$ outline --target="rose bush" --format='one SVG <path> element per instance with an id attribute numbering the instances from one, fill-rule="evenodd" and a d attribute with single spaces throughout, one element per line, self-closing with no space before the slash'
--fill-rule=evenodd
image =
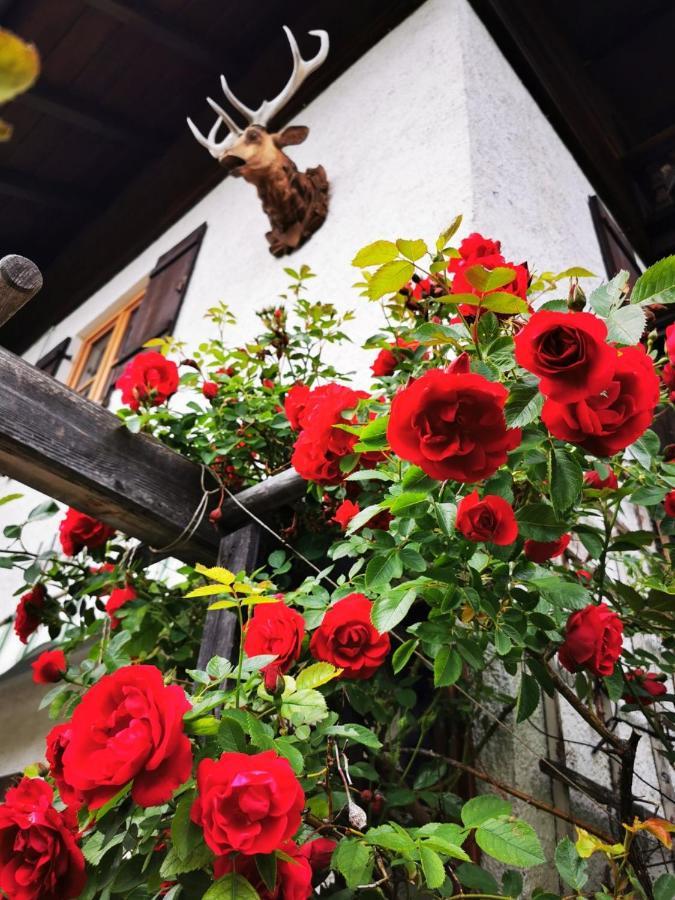
<path id="1" fill-rule="evenodd" d="M 356 253 L 363 295 L 384 308 L 383 329 L 365 342 L 374 383 L 351 383 L 327 361 L 327 348 L 339 349 L 347 316 L 304 297 L 312 272 L 288 270 L 293 282 L 283 301 L 261 310 L 262 332 L 244 346 L 229 348 L 223 340 L 233 318 L 222 304 L 207 313 L 220 335 L 189 355 L 171 338 L 159 339 L 126 367 L 120 416 L 132 432 L 146 431 L 204 466 L 212 523 L 219 524 L 221 500 L 292 465 L 309 483 L 305 498 L 265 514 L 270 544 L 247 574 L 220 566 L 183 565 L 168 578 L 149 573 L 142 551 L 103 524 L 68 512 L 63 558 L 50 548 L 30 558 L 22 543 L 22 525 L 10 526 L 8 556 L 24 574 L 15 624 L 26 640 L 42 624 L 61 649 L 35 663 L 36 676 L 52 684 L 44 702 L 58 723 L 47 736 L 44 766 L 31 768 L 33 778 L 23 790 L 36 794 L 34 819 L 19 818 L 13 799 L 0 808 L 9 839 L 0 838 L 0 887 L 20 900 L 32 865 L 46 892 L 80 890 L 86 898 L 304 900 L 321 884 L 321 896 L 555 897 L 560 877 L 566 897 L 666 897 L 669 876 L 654 877 L 652 863 L 673 829 L 660 810 L 647 819 L 632 802 L 641 776 L 630 761 L 638 736 L 649 734 L 664 761 L 675 762 L 672 678 L 675 665 L 669 539 L 675 531 L 673 454 L 650 428 L 671 402 L 666 366 L 673 333 L 648 330 L 644 307 L 666 301 L 674 267 L 666 260 L 644 274 L 630 293 L 625 273 L 582 294 L 583 269 L 540 273 L 512 259 L 497 240 L 474 233 L 452 247 L 457 221 L 429 248 L 423 240 L 377 241 Z M 594 806 L 591 825 L 574 798 L 588 787 L 569 767 L 556 774 L 574 789 L 564 811 L 512 784 L 494 761 L 522 751 L 537 770 L 539 745 L 525 737 L 548 729 L 539 704 L 544 694 L 570 707 L 592 732 L 588 747 L 574 745 L 579 761 L 609 759 L 623 787 L 609 816 Z M 207 605 L 236 627 L 230 656 L 198 661 Z M 578 831 L 549 854 L 526 819 L 541 807 Z M 585 859 L 602 854 L 603 886 L 595 885 Z M 517 819 L 506 796 L 517 795 L 525 812 Z M 50 505 L 34 509 L 28 520 L 56 513 Z M 513 744 L 485 749 L 506 733 Z M 503 882 L 495 880 L 492 859 L 502 866 Z"/>

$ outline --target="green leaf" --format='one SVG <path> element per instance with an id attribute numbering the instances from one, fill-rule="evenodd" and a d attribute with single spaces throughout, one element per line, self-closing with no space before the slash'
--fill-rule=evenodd
<path id="1" fill-rule="evenodd" d="M 506 424 L 510 427 L 523 427 L 538 419 L 541 413 L 544 399 L 537 386 L 525 383 L 516 383 L 511 388 L 505 406 L 505 414 Z"/>
<path id="2" fill-rule="evenodd" d="M 402 597 L 394 592 L 388 594 L 376 600 L 372 608 L 371 617 L 372 623 L 380 633 L 389 632 L 405 618 L 416 598 L 416 589 L 408 589 Z"/>
<path id="3" fill-rule="evenodd" d="M 393 497 L 389 497 L 384 501 L 383 505 L 389 508 L 393 515 L 399 515 L 410 508 L 428 500 L 428 491 L 405 491 Z"/>
<path id="4" fill-rule="evenodd" d="M 507 870 L 502 877 L 503 893 L 506 897 L 517 898 L 523 893 L 523 880 L 522 876 L 519 872 L 512 870 Z"/>
<path id="5" fill-rule="evenodd" d="M 49 500 L 40 504 L 31 510 L 27 517 L 27 521 L 37 521 L 52 517 L 54 515 L 59 511 L 58 505 L 53 501 Z"/>
<path id="6" fill-rule="evenodd" d="M 376 750 L 381 748 L 382 744 L 375 734 L 369 729 L 364 726 L 354 723 L 344 723 L 346 724 L 332 725 L 325 729 L 323 733 L 327 735 L 349 739 L 357 742 L 365 746 Z"/>
<path id="7" fill-rule="evenodd" d="M 415 639 L 409 639 L 399 646 L 395 651 L 392 657 L 392 667 L 395 674 L 398 674 L 405 666 L 416 649 L 419 642 Z"/>
<path id="8" fill-rule="evenodd" d="M 160 874 L 163 879 L 170 879 L 174 876 L 205 867 L 212 861 L 213 855 L 211 851 L 201 839 L 191 846 L 188 853 L 182 858 L 175 847 L 170 848 L 160 867 Z"/>
<path id="9" fill-rule="evenodd" d="M 626 345 L 634 345 L 639 342 L 646 327 L 646 315 L 640 306 L 627 305 L 616 309 L 612 310 L 606 321 L 608 331 L 606 341 Z"/>
<path id="10" fill-rule="evenodd" d="M 224 714 L 222 719 L 218 728 L 218 742 L 221 749 L 228 752 L 246 752 L 246 740 L 244 731 L 240 723 Z"/>
<path id="11" fill-rule="evenodd" d="M 516 709 L 516 722 L 519 723 L 528 719 L 538 708 L 540 696 L 539 687 L 537 681 L 529 674 L 523 672 L 518 695 Z"/>
<path id="12" fill-rule="evenodd" d="M 379 504 L 375 504 L 367 507 L 357 513 L 350 521 L 345 534 L 350 535 L 354 533 L 364 526 L 368 521 L 383 510 L 383 506 Z"/>
<path id="13" fill-rule="evenodd" d="M 628 447 L 628 452 L 633 458 L 637 460 L 642 467 L 649 470 L 653 461 L 659 453 L 660 447 L 660 443 L 658 435 L 649 428 L 641 437 Z"/>
<path id="14" fill-rule="evenodd" d="M 464 825 L 468 828 L 474 828 L 481 825 L 485 821 L 501 816 L 510 816 L 512 808 L 511 804 L 497 796 L 492 794 L 485 794 L 473 798 L 466 802 L 462 808 L 461 813 L 461 818 Z"/>
<path id="15" fill-rule="evenodd" d="M 385 825 L 369 829 L 365 836 L 367 843 L 373 845 L 399 853 L 410 856 L 414 853 L 416 848 L 413 839 L 405 832 L 401 830 L 396 830 L 390 825 Z"/>
<path id="16" fill-rule="evenodd" d="M 369 881 L 372 864 L 371 854 L 367 846 L 358 840 L 354 839 L 343 839 L 338 844 L 332 858 L 331 867 L 337 870 L 344 877 L 348 887 L 353 889 Z"/>
<path id="17" fill-rule="evenodd" d="M 495 313 L 509 314 L 528 313 L 528 304 L 520 297 L 507 292 L 494 291 L 483 297 L 481 304 L 481 308 Z"/>
<path id="18" fill-rule="evenodd" d="M 555 281 L 565 278 L 572 277 L 578 278 L 589 277 L 597 277 L 595 274 L 582 267 L 571 267 L 556 274 L 553 279 Z"/>
<path id="19" fill-rule="evenodd" d="M 440 251 L 446 247 L 447 243 L 454 235 L 458 230 L 462 221 L 462 215 L 459 215 L 454 218 L 450 224 L 438 237 L 436 243 L 436 248 Z"/>
<path id="20" fill-rule="evenodd" d="M 580 892 L 588 880 L 587 867 L 587 862 L 579 857 L 574 844 L 568 837 L 564 837 L 556 847 L 554 859 L 556 867 L 563 881 L 576 892 Z"/>
<path id="21" fill-rule="evenodd" d="M 662 502 L 665 497 L 667 492 L 667 488 L 657 485 L 647 485 L 638 488 L 631 494 L 629 499 L 631 503 L 647 506 L 653 506 Z"/>
<path id="22" fill-rule="evenodd" d="M 573 507 L 581 494 L 583 486 L 583 471 L 579 463 L 566 449 L 555 449 L 551 455 L 551 499 L 554 511 L 559 518 L 563 517 L 565 513 Z"/>
<path id="23" fill-rule="evenodd" d="M 376 300 L 386 295 L 398 292 L 410 279 L 415 271 L 413 263 L 403 260 L 394 260 L 383 265 L 374 273 L 368 284 L 368 294 L 371 299 Z"/>
<path id="24" fill-rule="evenodd" d="M 273 852 L 269 854 L 258 854 L 255 856 L 256 868 L 269 892 L 273 892 L 276 886 L 277 874 L 277 858 Z"/>
<path id="25" fill-rule="evenodd" d="M 475 832 L 476 843 L 486 853 L 501 862 L 521 868 L 527 868 L 545 863 L 545 857 L 538 838 L 532 827 L 522 820 L 512 820 L 504 817 L 489 819 L 481 824 Z"/>
<path id="26" fill-rule="evenodd" d="M 396 547 L 386 553 L 374 555 L 370 560 L 366 568 L 365 577 L 367 588 L 383 587 L 388 584 L 394 579 L 400 577 L 402 573 L 402 564 Z"/>
<path id="27" fill-rule="evenodd" d="M 359 250 L 352 261 L 353 266 L 361 268 L 377 265 L 381 265 L 397 258 L 399 254 L 398 248 L 393 242 L 384 240 L 379 240 L 367 245 Z"/>
<path id="28" fill-rule="evenodd" d="M 515 280 L 517 272 L 514 269 L 505 267 L 496 267 L 490 270 L 480 264 L 468 267 L 464 273 L 469 283 L 481 293 L 486 293 L 497 290 L 511 283 Z"/>
<path id="29" fill-rule="evenodd" d="M 259 896 L 257 892 L 249 882 L 241 875 L 231 873 L 220 879 L 210 886 L 207 891 L 203 895 L 202 900 L 259 900 Z"/>
<path id="30" fill-rule="evenodd" d="M 467 862 L 460 865 L 456 870 L 456 874 L 461 884 L 466 887 L 474 891 L 486 894 L 498 895 L 499 891 L 498 885 L 493 876 L 475 864 Z"/>
<path id="31" fill-rule="evenodd" d="M 637 279 L 632 292 L 631 303 L 655 303 L 666 304 L 675 302 L 675 256 L 668 256 L 652 265 Z"/>
<path id="32" fill-rule="evenodd" d="M 628 281 L 628 272 L 622 270 L 608 282 L 599 286 L 591 292 L 588 298 L 589 303 L 593 310 L 599 315 L 603 317 L 607 317 L 613 309 L 621 303 L 623 295 L 623 291 Z"/>
<path id="33" fill-rule="evenodd" d="M 190 812 L 195 797 L 191 792 L 181 797 L 178 802 L 171 823 L 171 832 L 173 847 L 181 860 L 185 860 L 189 857 L 191 847 L 199 843 L 201 838 L 200 829 L 191 821 Z"/>
<path id="34" fill-rule="evenodd" d="M 427 887 L 433 890 L 438 888 L 445 882 L 445 869 L 442 861 L 436 852 L 428 848 L 423 842 L 419 844 L 420 859 L 425 880 Z"/>
<path id="35" fill-rule="evenodd" d="M 324 662 L 317 662 L 302 670 L 298 675 L 296 679 L 296 686 L 298 690 L 310 689 L 314 689 L 334 679 L 342 671 L 330 663 Z"/>
<path id="36" fill-rule="evenodd" d="M 209 661 L 207 664 L 206 669 L 207 674 L 220 682 L 225 680 L 233 671 L 233 667 L 230 661 L 224 657 L 214 656 Z"/>
<path id="37" fill-rule="evenodd" d="M 563 577 L 556 574 L 530 580 L 529 584 L 536 588 L 544 598 L 554 606 L 569 609 L 580 609 L 590 603 L 591 598 L 587 589 L 577 581 L 568 581 Z"/>
<path id="38" fill-rule="evenodd" d="M 675 875 L 667 873 L 662 873 L 654 884 L 653 887 L 654 900 L 673 900 L 675 897 Z"/>
<path id="39" fill-rule="evenodd" d="M 463 666 L 461 656 L 455 651 L 444 645 L 438 652 L 434 661 L 434 683 L 435 687 L 440 687 L 452 685 L 458 680 L 461 675 Z"/>
<path id="40" fill-rule="evenodd" d="M 396 245 L 401 254 L 413 262 L 422 257 L 429 252 L 426 243 L 420 239 L 413 240 L 397 239 Z"/>
<path id="41" fill-rule="evenodd" d="M 327 717 L 328 713 L 325 699 L 322 694 L 315 690 L 300 690 L 281 700 L 280 714 L 295 726 L 304 724 L 309 725 L 315 724 Z"/>
<path id="42" fill-rule="evenodd" d="M 552 506 L 542 503 L 527 504 L 516 512 L 519 529 L 519 533 L 523 537 L 545 542 L 555 540 L 565 532 L 567 527 L 565 523 L 559 521 Z"/>

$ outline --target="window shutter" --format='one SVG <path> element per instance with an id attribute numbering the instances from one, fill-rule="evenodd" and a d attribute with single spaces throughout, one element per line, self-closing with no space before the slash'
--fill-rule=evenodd
<path id="1" fill-rule="evenodd" d="M 189 282 L 207 225 L 203 224 L 174 247 L 159 258 L 149 277 L 149 282 L 141 304 L 134 316 L 120 349 L 118 369 L 132 356 L 138 352 L 146 341 L 171 332 L 177 319 Z"/>
<path id="2" fill-rule="evenodd" d="M 67 353 L 71 340 L 70 338 L 66 338 L 38 360 L 35 364 L 36 368 L 45 372 L 55 378 L 62 361 L 72 358 Z"/>
<path id="3" fill-rule="evenodd" d="M 630 242 L 618 226 L 597 196 L 590 196 L 589 201 L 590 210 L 608 277 L 613 278 L 621 269 L 629 272 L 629 284 L 631 288 L 641 273 L 641 269 L 636 258 Z"/>

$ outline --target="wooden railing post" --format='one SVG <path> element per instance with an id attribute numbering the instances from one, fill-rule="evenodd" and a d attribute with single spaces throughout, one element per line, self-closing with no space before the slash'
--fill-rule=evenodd
<path id="1" fill-rule="evenodd" d="M 0 326 L 4 325 L 13 315 L 41 289 L 43 281 L 39 268 L 30 260 L 20 255 L 9 255 L 0 259 Z"/>

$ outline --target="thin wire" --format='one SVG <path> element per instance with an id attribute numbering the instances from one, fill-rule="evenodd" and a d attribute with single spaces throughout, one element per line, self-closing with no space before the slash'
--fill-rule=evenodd
<path id="1" fill-rule="evenodd" d="M 185 540 L 189 540 L 200 526 L 203 520 L 208 504 L 208 499 L 210 495 L 219 492 L 221 487 L 208 490 L 205 485 L 205 475 L 207 471 L 215 477 L 215 473 L 211 472 L 202 463 L 201 468 L 201 478 L 202 496 L 196 508 L 186 526 L 176 538 L 163 547 L 158 548 L 150 546 L 150 550 L 154 553 L 166 553 L 178 546 Z"/>

